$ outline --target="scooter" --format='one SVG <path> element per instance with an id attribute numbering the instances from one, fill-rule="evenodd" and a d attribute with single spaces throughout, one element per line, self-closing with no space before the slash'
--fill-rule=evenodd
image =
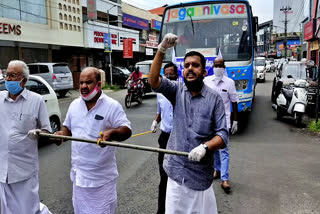
<path id="1" fill-rule="evenodd" d="M 277 89 L 275 90 L 278 90 L 278 96 L 276 96 L 276 103 L 271 106 L 276 110 L 277 114 L 277 119 L 281 119 L 282 117 L 287 115 L 292 116 L 294 117 L 295 123 L 297 127 L 301 127 L 302 123 L 303 116 L 305 112 L 307 104 L 307 97 L 308 93 L 306 88 L 308 84 L 306 80 L 304 80 L 300 79 L 295 81 L 293 85 L 291 83 L 289 86 L 285 87 L 282 86 L 282 81 L 278 81 Z"/>
<path id="2" fill-rule="evenodd" d="M 133 82 L 131 79 L 127 84 L 128 91 L 127 92 L 125 99 L 125 104 L 126 108 L 130 108 L 132 103 L 133 102 L 137 102 L 139 104 L 143 103 L 142 102 L 143 87 L 142 84 L 138 84 L 137 82 Z"/>

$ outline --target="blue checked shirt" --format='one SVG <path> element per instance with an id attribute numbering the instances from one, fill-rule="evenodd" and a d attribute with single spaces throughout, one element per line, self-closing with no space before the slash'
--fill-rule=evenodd
<path id="1" fill-rule="evenodd" d="M 223 101 L 219 94 L 205 85 L 204 86 L 199 95 L 193 97 L 186 87 L 183 83 L 162 78 L 160 87 L 154 91 L 161 93 L 171 102 L 174 108 L 173 128 L 168 143 L 168 149 L 180 151 L 189 152 L 196 147 L 210 140 L 217 135 L 221 137 L 226 145 L 228 144 L 228 134 Z M 213 181 L 213 153 L 207 152 L 206 156 L 199 162 L 189 161 L 188 157 L 172 155 L 165 154 L 164 168 L 169 177 L 180 184 L 184 183 L 188 188 L 201 191 L 208 189 L 211 185 Z"/>

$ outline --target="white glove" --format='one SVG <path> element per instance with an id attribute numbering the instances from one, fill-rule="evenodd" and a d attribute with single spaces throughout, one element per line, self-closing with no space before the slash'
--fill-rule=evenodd
<path id="1" fill-rule="evenodd" d="M 177 40 L 178 38 L 175 34 L 169 33 L 165 35 L 162 41 L 158 46 L 158 50 L 163 53 L 165 53 L 167 49 L 168 49 L 176 45 L 177 44 Z"/>
<path id="2" fill-rule="evenodd" d="M 238 130 L 238 121 L 233 121 L 233 122 L 231 130 L 231 134 L 235 134 Z"/>
<path id="3" fill-rule="evenodd" d="M 158 123 L 155 119 L 152 123 L 151 128 L 150 128 L 153 133 L 155 133 L 157 131 L 157 127 Z"/>
<path id="4" fill-rule="evenodd" d="M 198 161 L 198 163 L 201 159 L 202 158 L 205 156 L 206 152 L 206 150 L 203 144 L 200 145 L 196 147 L 192 150 L 191 151 L 188 156 L 188 159 L 194 161 Z"/>
<path id="5" fill-rule="evenodd" d="M 28 133 L 28 137 L 34 140 L 37 140 L 39 137 L 38 132 L 42 132 L 41 131 L 40 129 L 31 129 L 33 130 L 29 130 Z"/>

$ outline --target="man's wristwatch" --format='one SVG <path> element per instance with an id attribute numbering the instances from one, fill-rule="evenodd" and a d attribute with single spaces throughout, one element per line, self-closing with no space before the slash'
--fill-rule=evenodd
<path id="1" fill-rule="evenodd" d="M 206 144 L 202 144 L 202 145 L 205 149 L 207 152 L 209 150 L 207 145 Z"/>

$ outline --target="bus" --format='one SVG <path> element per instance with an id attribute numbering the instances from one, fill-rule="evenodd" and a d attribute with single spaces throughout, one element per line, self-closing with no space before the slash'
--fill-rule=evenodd
<path id="1" fill-rule="evenodd" d="M 206 59 L 206 68 L 209 75 L 213 75 L 213 61 L 220 53 L 225 60 L 227 75 L 234 80 L 239 98 L 238 109 L 239 112 L 247 112 L 251 111 L 253 101 L 255 92 L 256 80 L 256 75 L 254 67 L 254 60 L 258 17 L 253 17 L 251 6 L 247 0 L 214 0 L 208 1 L 204 0 L 202 1 L 196 1 L 188 3 L 182 3 L 166 7 L 164 12 L 159 40 L 160 42 L 166 33 L 172 33 L 178 36 L 179 43 L 171 50 L 168 50 L 163 61 L 173 61 L 178 67 L 180 78 L 182 74 L 184 55 L 190 51 L 197 51 L 203 54 Z"/>

